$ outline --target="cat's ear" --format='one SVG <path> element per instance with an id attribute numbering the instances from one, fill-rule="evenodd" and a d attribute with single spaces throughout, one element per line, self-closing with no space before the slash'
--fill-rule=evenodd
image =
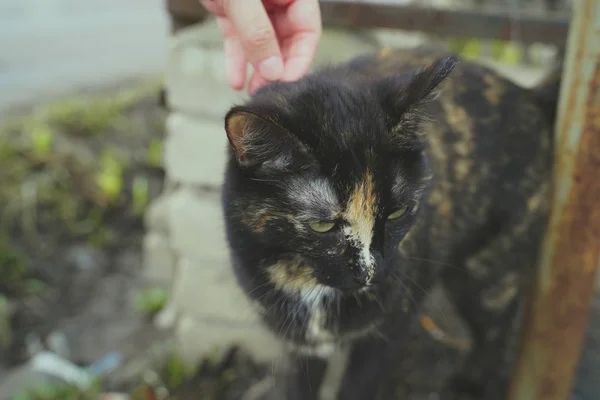
<path id="1" fill-rule="evenodd" d="M 408 112 L 418 108 L 433 98 L 437 95 L 438 86 L 448 77 L 458 62 L 458 58 L 454 56 L 450 56 L 436 61 L 421 69 L 408 78 L 404 75 L 394 76 L 389 77 L 379 82 L 377 88 L 381 103 L 385 110 L 391 118 L 392 123 L 400 123 L 403 115 Z"/>
<path id="2" fill-rule="evenodd" d="M 244 107 L 234 107 L 227 114 L 225 118 L 225 130 L 236 159 L 240 166 L 249 168 L 256 167 L 266 164 L 271 168 L 280 170 L 288 168 L 294 160 L 294 156 L 303 152 L 304 148 L 297 139 L 275 121 Z"/>

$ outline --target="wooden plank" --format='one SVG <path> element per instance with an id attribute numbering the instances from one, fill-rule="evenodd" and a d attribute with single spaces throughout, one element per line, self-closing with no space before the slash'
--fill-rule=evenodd
<path id="1" fill-rule="evenodd" d="M 387 28 L 411 31 L 416 31 L 443 36 L 465 37 L 487 39 L 518 40 L 523 43 L 543 43 L 563 46 L 567 38 L 570 13 L 566 11 L 543 12 L 525 11 L 519 14 L 519 19 L 515 21 L 513 12 L 507 8 L 474 7 L 467 9 L 453 9 L 426 7 L 413 4 L 393 4 L 381 1 L 321 0 L 321 8 L 324 25 L 355 28 Z M 519 30 L 518 38 L 512 36 L 515 24 L 518 24 Z"/>

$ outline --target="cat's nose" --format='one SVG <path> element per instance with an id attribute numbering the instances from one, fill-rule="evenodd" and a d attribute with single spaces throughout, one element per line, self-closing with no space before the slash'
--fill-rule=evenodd
<path id="1" fill-rule="evenodd" d="M 352 274 L 352 277 L 355 283 L 360 287 L 370 286 L 371 284 L 373 274 L 365 268 L 361 268 L 357 270 Z"/>
<path id="2" fill-rule="evenodd" d="M 361 265 L 356 268 L 352 270 L 352 277 L 356 283 L 362 286 L 369 286 L 373 284 L 377 279 L 379 274 L 377 272 L 381 265 L 383 258 L 380 252 L 372 252 L 371 254 L 374 259 L 374 263 L 367 266 L 365 265 Z"/>

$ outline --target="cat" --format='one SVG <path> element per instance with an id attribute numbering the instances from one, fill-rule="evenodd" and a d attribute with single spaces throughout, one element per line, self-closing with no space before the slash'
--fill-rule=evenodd
<path id="1" fill-rule="evenodd" d="M 385 48 L 378 53 L 359 56 L 343 64 L 318 70 L 295 82 L 275 82 L 260 88 L 246 104 L 233 106 L 225 116 L 225 131 L 230 142 L 222 196 L 227 238 L 238 283 L 259 310 L 262 320 L 285 344 L 292 361 L 278 386 L 286 391 L 276 399 L 316 399 L 330 358 L 339 348 L 349 348 L 349 357 L 339 388 L 338 399 L 375 399 L 394 362 L 403 354 L 408 325 L 414 320 L 427 292 L 440 281 L 475 340 L 465 365 L 445 384 L 442 399 L 503 399 L 510 373 L 508 351 L 512 346 L 547 221 L 552 173 L 552 130 L 560 77 L 549 78 L 539 90 L 523 89 L 485 67 L 429 45 L 407 50 Z"/>

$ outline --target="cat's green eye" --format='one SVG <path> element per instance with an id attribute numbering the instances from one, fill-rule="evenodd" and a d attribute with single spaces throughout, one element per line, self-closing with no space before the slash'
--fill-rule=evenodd
<path id="1" fill-rule="evenodd" d="M 403 207 L 394 212 L 388 216 L 388 219 L 391 220 L 397 219 L 401 217 L 407 213 L 408 207 Z"/>
<path id="2" fill-rule="evenodd" d="M 309 224 L 310 228 L 314 231 L 320 233 L 324 233 L 330 231 L 335 226 L 335 222 L 314 222 Z"/>

